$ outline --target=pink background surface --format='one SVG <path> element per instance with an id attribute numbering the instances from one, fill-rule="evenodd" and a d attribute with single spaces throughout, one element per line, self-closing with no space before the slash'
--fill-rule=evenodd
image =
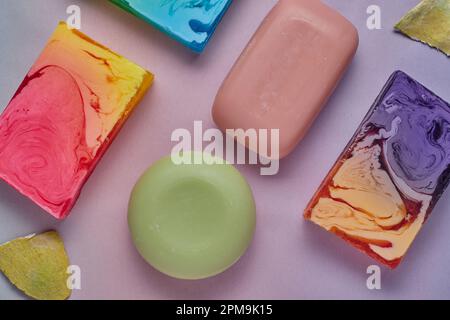
<path id="1" fill-rule="evenodd" d="M 0 106 L 5 107 L 59 20 L 66 20 L 65 10 L 69 4 L 78 4 L 82 10 L 82 31 L 100 42 L 155 73 L 156 82 L 111 147 L 86 185 L 70 217 L 63 222 L 57 222 L 4 183 L 0 183 L 0 243 L 19 236 L 54 228 L 62 234 L 72 263 L 80 266 L 82 271 L 82 290 L 73 291 L 72 299 L 287 299 L 314 298 L 450 298 L 450 253 L 448 249 L 450 218 L 450 194 L 446 192 L 403 263 L 396 271 L 382 270 L 382 290 L 372 292 L 366 288 L 366 267 L 375 263 L 333 236 L 306 222 L 301 217 L 302 211 L 323 178 L 351 136 L 391 73 L 397 69 L 403 70 L 450 102 L 450 60 L 441 53 L 394 33 L 392 27 L 408 9 L 417 4 L 419 0 L 328 0 L 324 1 L 349 18 L 360 31 L 361 44 L 355 59 L 334 95 L 300 146 L 286 159 L 282 161 L 280 173 L 273 177 L 260 176 L 258 167 L 238 166 L 252 187 L 257 205 L 257 227 L 254 241 L 245 256 L 233 267 L 221 275 L 202 281 L 182 281 L 169 278 L 154 270 L 141 259 L 131 243 L 126 221 L 128 194 L 141 173 L 153 162 L 169 153 L 174 144 L 170 142 L 170 134 L 177 128 L 193 128 L 193 120 L 204 120 L 204 127 L 214 127 L 209 113 L 219 85 L 265 15 L 277 1 L 273 0 L 235 0 L 203 55 L 197 56 L 151 27 L 103 0 L 0 0 L 0 7 L 0 70 Z M 379 4 L 382 10 L 382 30 L 369 31 L 366 27 L 366 9 L 371 4 Z M 15 299 L 24 297 L 0 275 L 0 299 Z"/>

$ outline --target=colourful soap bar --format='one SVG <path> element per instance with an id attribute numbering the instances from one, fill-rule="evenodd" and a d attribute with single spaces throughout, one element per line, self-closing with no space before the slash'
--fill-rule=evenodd
<path id="1" fill-rule="evenodd" d="M 253 237 L 256 219 L 256 211 L 252 192 L 247 182 L 231 164 L 223 164 L 223 160 L 207 154 L 195 153 L 195 157 L 203 157 L 203 164 L 175 164 L 170 157 L 163 158 L 148 169 L 138 181 L 132 192 L 129 205 L 128 220 L 133 242 L 144 259 L 156 269 L 172 277 L 192 280 L 210 277 L 222 272 L 235 263 L 245 252 Z M 187 157 L 192 157 L 193 153 L 187 153 Z"/>
<path id="2" fill-rule="evenodd" d="M 322 184 L 305 211 L 305 218 L 338 235 L 357 248 L 389 267 L 394 268 L 399 264 L 449 182 L 450 148 L 450 105 L 404 73 L 397 70 L 391 77 L 348 145 Z"/>
<path id="3" fill-rule="evenodd" d="M 131 0 L 109 0 L 127 11 L 149 23 L 179 42 L 198 53 L 202 52 L 213 34 L 216 28 L 232 1 L 233 0 Z"/>
<path id="4" fill-rule="evenodd" d="M 222 130 L 231 129 L 279 129 L 280 138 L 279 158 L 283 158 L 291 152 L 304 136 L 337 84 L 355 54 L 358 44 L 358 33 L 354 26 L 337 12 L 319 1 L 303 0 L 280 0 L 265 19 L 224 81 L 217 95 L 213 109 L 213 119 Z M 276 158 L 275 154 L 270 158 Z"/>
<path id="5" fill-rule="evenodd" d="M 25 78 L 14 96 L 0 117 L 0 177 L 55 217 L 61 219 L 66 217 L 77 199 L 82 187 L 131 112 L 151 84 L 153 77 L 149 72 L 107 49 L 76 30 L 69 30 L 65 23 L 60 23 L 44 50 Z"/>
<path id="6" fill-rule="evenodd" d="M 450 0 L 424 0 L 420 3 L 404 16 L 400 22 L 396 24 L 395 29 L 414 40 L 420 41 L 440 50 L 450 57 Z"/>

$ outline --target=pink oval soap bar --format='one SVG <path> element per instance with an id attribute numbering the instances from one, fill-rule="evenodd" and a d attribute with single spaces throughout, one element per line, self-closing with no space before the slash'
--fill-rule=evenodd
<path id="1" fill-rule="evenodd" d="M 353 57 L 358 46 L 358 34 L 356 28 L 340 14 L 319 1 L 307 0 L 280 0 L 265 19 L 237 61 L 222 85 L 217 95 L 213 110 L 214 121 L 222 130 L 231 129 L 279 129 L 280 136 L 279 153 L 277 157 L 272 149 L 272 157 L 282 158 L 289 154 L 304 136 L 337 84 Z"/>

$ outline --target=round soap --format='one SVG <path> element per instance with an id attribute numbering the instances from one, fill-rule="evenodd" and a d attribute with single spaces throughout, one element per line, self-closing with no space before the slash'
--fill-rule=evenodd
<path id="1" fill-rule="evenodd" d="M 250 187 L 238 171 L 230 164 L 205 164 L 175 165 L 169 156 L 157 162 L 144 173 L 137 183 L 132 192 L 129 205 L 128 222 L 134 244 L 143 258 L 156 269 L 170 276 L 181 279 L 202 279 L 221 273 L 235 263 L 247 249 L 253 237 L 256 219 L 254 199 Z M 203 154 L 204 159 L 209 158 L 209 163 L 216 158 L 208 154 Z"/>

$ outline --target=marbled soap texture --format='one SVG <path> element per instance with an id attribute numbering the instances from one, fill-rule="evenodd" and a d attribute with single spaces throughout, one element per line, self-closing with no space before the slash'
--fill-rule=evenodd
<path id="1" fill-rule="evenodd" d="M 0 118 L 0 177 L 55 217 L 61 219 L 67 216 L 79 195 L 83 185 L 131 112 L 152 82 L 153 76 L 145 70 L 97 43 L 75 30 L 69 30 L 64 23 L 60 23 L 44 50 L 27 75 L 16 93 Z"/>
<path id="2" fill-rule="evenodd" d="M 230 4 L 233 0 L 130 0 L 110 0 L 117 5 L 158 28 L 160 30 L 191 49 L 197 52 L 202 52 Z"/>
<path id="3" fill-rule="evenodd" d="M 396 72 L 391 77 L 385 87 L 347 147 L 334 166 L 305 211 L 305 218 L 340 236 L 370 256 L 392 268 L 398 265 L 416 236 L 449 182 L 450 165 L 450 105 L 402 72 Z"/>

